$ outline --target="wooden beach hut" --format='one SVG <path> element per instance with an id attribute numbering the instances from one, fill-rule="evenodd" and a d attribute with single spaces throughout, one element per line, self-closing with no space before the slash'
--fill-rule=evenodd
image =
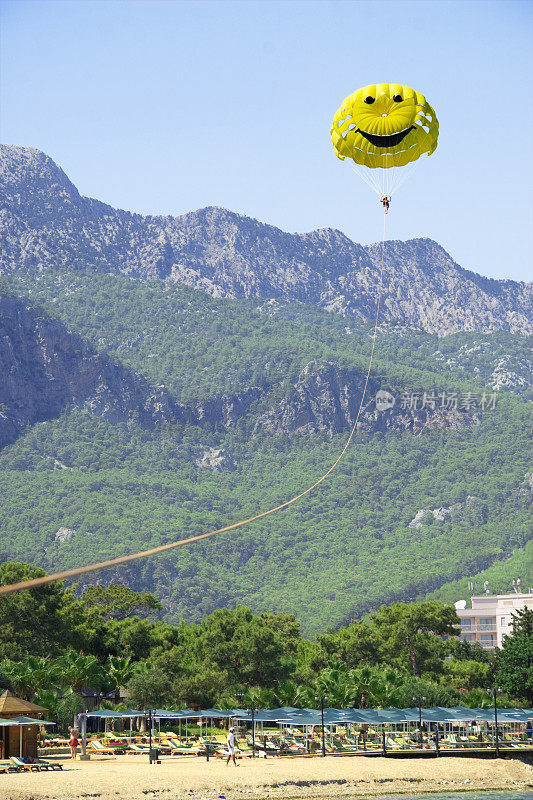
<path id="1" fill-rule="evenodd" d="M 0 697 L 0 717 L 4 722 L 0 727 L 0 759 L 6 759 L 12 756 L 27 756 L 31 758 L 37 758 L 37 751 L 39 724 L 17 723 L 17 718 L 27 717 L 33 717 L 37 714 L 48 713 L 48 709 L 17 697 L 7 689 Z"/>

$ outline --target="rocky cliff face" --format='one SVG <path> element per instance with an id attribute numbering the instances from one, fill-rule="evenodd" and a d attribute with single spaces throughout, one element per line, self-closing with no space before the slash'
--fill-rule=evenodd
<path id="1" fill-rule="evenodd" d="M 211 398 L 194 406 L 183 405 L 175 401 L 163 387 L 152 387 L 141 375 L 114 362 L 107 356 L 99 353 L 82 338 L 69 332 L 62 324 L 10 295 L 0 295 L 0 447 L 13 440 L 23 428 L 36 422 L 57 417 L 66 407 L 83 408 L 112 422 L 126 422 L 149 426 L 164 423 L 208 424 L 212 427 L 230 427 L 249 410 L 250 406 L 261 395 L 261 390 L 253 387 L 237 394 Z"/>
<path id="2" fill-rule="evenodd" d="M 71 334 L 64 326 L 10 295 L 0 295 L 0 446 L 14 439 L 20 430 L 30 424 L 58 416 L 66 406 L 83 407 L 112 421 L 135 421 L 142 424 L 174 420 L 177 412 L 175 405 L 164 390 L 151 388 L 142 377 L 112 362 L 105 356 L 99 354 L 86 342 L 78 336 Z"/>
<path id="3" fill-rule="evenodd" d="M 354 369 L 345 369 L 334 363 L 319 364 L 311 361 L 303 370 L 285 397 L 271 404 L 267 411 L 259 414 L 254 430 L 280 434 L 290 432 L 306 434 L 326 433 L 330 435 L 348 430 L 354 425 L 360 405 L 366 377 L 362 371 Z M 411 408 L 409 403 L 403 402 L 401 393 L 396 396 L 387 392 L 389 400 L 385 408 L 375 401 L 381 383 L 371 377 L 366 390 L 364 402 L 358 421 L 358 430 L 369 433 L 384 432 L 388 430 L 404 430 L 417 435 L 425 429 L 440 428 L 450 428 L 457 429 L 478 424 L 480 420 L 479 414 L 467 412 L 464 408 L 441 408 L 437 402 L 434 408 L 423 407 L 416 403 Z"/>
<path id="4" fill-rule="evenodd" d="M 69 332 L 63 325 L 11 295 L 0 295 L 0 447 L 14 440 L 23 428 L 34 423 L 56 417 L 67 407 L 82 408 L 113 422 L 129 422 L 152 427 L 158 424 L 176 422 L 220 428 L 232 428 L 242 417 L 249 416 L 255 432 L 280 433 L 297 432 L 310 434 L 321 432 L 331 434 L 344 431 L 353 425 L 364 383 L 364 376 L 359 370 L 345 370 L 334 364 L 309 363 L 281 400 L 271 388 L 250 387 L 236 394 L 209 398 L 192 405 L 179 404 L 163 387 L 153 387 L 141 376 L 99 353 L 82 338 Z M 379 385 L 370 380 L 360 429 L 372 432 L 394 428 L 417 432 L 427 427 L 462 426 L 476 422 L 476 416 L 450 410 L 404 410 L 398 404 L 383 413 L 376 409 L 375 395 Z"/>
<path id="5" fill-rule="evenodd" d="M 306 234 L 291 234 L 220 208 L 207 208 L 178 217 L 145 217 L 111 208 L 102 202 L 82 197 L 60 168 L 46 155 L 30 148 L 1 145 L 0 150 L 0 272 L 44 266 L 80 269 L 90 266 L 107 271 L 117 270 L 141 279 L 176 281 L 219 297 L 262 297 L 304 301 L 347 315 L 369 320 L 374 313 L 382 246 L 362 247 L 335 230 L 325 229 Z M 394 319 L 441 335 L 462 330 L 505 330 L 521 333 L 533 332 L 533 285 L 490 280 L 460 268 L 438 244 L 424 238 L 405 242 L 386 242 L 382 319 Z"/>

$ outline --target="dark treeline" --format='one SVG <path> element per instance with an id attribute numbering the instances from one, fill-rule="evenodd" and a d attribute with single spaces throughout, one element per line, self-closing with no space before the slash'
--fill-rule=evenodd
<path id="1" fill-rule="evenodd" d="M 316 707 L 315 695 L 328 694 L 331 707 L 413 706 L 413 697 L 424 697 L 424 706 L 445 705 L 489 706 L 492 701 L 488 690 L 497 683 L 502 689 L 501 704 L 533 704 L 533 612 L 527 610 L 515 617 L 514 634 L 495 655 L 452 637 L 459 632 L 455 609 L 437 601 L 384 606 L 361 621 L 305 639 L 301 634 L 298 622 L 294 615 L 268 613 L 256 614 L 246 607 L 219 609 L 199 623 L 172 625 L 152 617 L 162 607 L 152 594 L 135 592 L 123 585 L 98 585 L 87 588 L 81 595 L 57 582 L 28 591 L 22 591 L 0 597 L 0 683 L 23 697 L 44 706 L 63 724 L 84 707 L 83 688 L 106 694 L 114 692 L 118 704 L 121 689 L 127 689 L 129 707 L 232 707 L 250 703 L 263 707 L 284 705 Z M 19 563 L 5 563 L 0 566 L 0 585 L 44 574 L 42 570 Z"/>

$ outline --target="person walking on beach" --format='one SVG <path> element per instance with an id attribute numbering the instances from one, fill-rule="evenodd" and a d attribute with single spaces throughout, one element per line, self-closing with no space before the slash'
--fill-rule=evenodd
<path id="1" fill-rule="evenodd" d="M 71 737 L 69 743 L 70 748 L 71 752 L 71 756 L 74 761 L 77 757 L 77 752 L 79 740 L 78 738 L 79 734 L 77 730 L 71 729 L 70 733 Z"/>
<path id="2" fill-rule="evenodd" d="M 234 727 L 230 727 L 227 739 L 228 756 L 227 758 L 226 765 L 229 765 L 230 759 L 233 759 L 234 766 L 237 766 L 235 754 L 235 740 Z"/>

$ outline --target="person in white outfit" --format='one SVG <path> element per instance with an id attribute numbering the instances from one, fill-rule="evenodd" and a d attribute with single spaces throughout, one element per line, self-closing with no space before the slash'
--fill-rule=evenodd
<path id="1" fill-rule="evenodd" d="M 237 766 L 235 754 L 235 731 L 234 727 L 230 727 L 229 732 L 227 738 L 227 743 L 228 755 L 226 765 L 229 765 L 230 759 L 233 759 L 234 766 Z"/>

